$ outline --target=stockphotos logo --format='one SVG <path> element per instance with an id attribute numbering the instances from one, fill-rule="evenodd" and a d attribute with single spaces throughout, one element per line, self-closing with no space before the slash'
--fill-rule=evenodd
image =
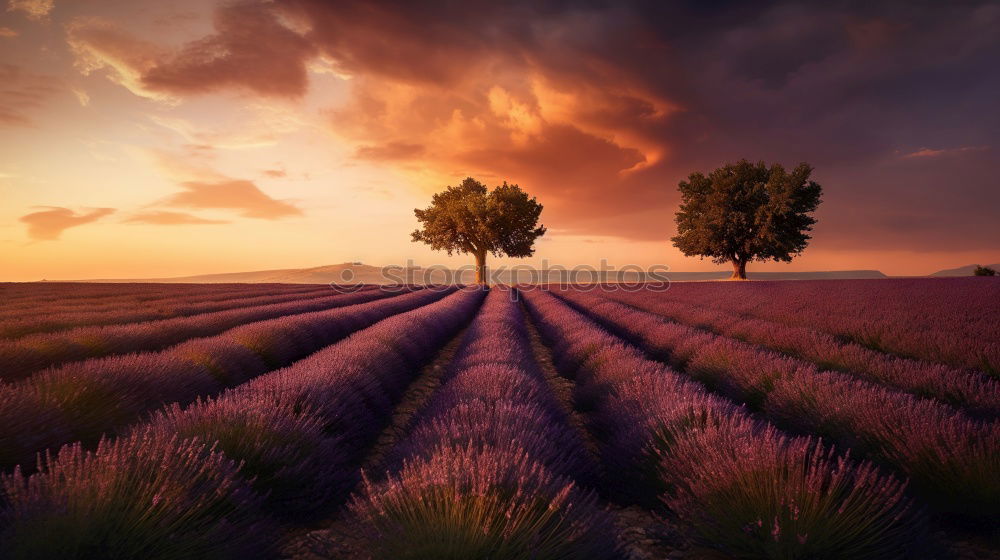
<path id="1" fill-rule="evenodd" d="M 572 287 L 583 290 L 624 291 L 666 291 L 670 286 L 667 265 L 654 265 L 646 268 L 632 264 L 621 266 L 610 265 L 606 259 L 602 259 L 599 266 L 579 265 L 569 268 L 543 260 L 540 268 L 523 265 L 487 267 L 485 276 L 488 284 L 515 286 L 522 290 L 533 289 L 546 289 L 551 286 L 558 287 Z M 378 277 L 373 279 L 359 277 L 353 267 L 344 268 L 330 285 L 339 290 L 357 289 L 365 285 L 380 284 L 386 287 L 425 286 L 431 288 L 441 288 L 474 284 L 476 271 L 474 265 L 466 265 L 454 268 L 439 264 L 423 267 L 410 260 L 404 265 L 392 265 L 381 268 Z"/>

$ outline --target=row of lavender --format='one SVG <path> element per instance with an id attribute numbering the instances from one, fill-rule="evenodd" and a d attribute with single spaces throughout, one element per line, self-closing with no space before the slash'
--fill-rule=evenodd
<path id="1" fill-rule="evenodd" d="M 827 333 L 813 329 L 748 317 L 710 307 L 694 305 L 664 298 L 659 295 L 645 292 L 607 292 L 610 298 L 691 326 L 708 329 L 717 334 L 755 344 L 805 360 L 820 368 L 846 372 L 860 378 L 925 397 L 937 399 L 963 409 L 979 417 L 994 419 L 1000 417 L 1000 381 L 981 372 L 956 368 L 945 365 L 904 358 L 873 350 L 856 343 L 843 341 Z"/>
<path id="2" fill-rule="evenodd" d="M 590 412 L 590 424 L 601 445 L 601 455 L 609 474 L 606 486 L 624 501 L 649 501 L 650 496 L 672 511 L 699 546 L 714 549 L 731 558 L 904 558 L 913 549 L 922 530 L 922 518 L 904 493 L 904 484 L 866 463 L 852 462 L 809 438 L 793 438 L 749 416 L 742 408 L 706 392 L 700 385 L 685 380 L 661 363 L 653 361 L 547 292 L 525 292 L 526 302 L 552 348 L 559 370 L 577 381 L 577 402 Z"/>
<path id="3" fill-rule="evenodd" d="M 471 289 L 387 319 L 293 365 L 186 408 L 171 406 L 121 439 L 102 441 L 96 451 L 86 452 L 78 445 L 68 446 L 29 478 L 17 472 L 2 479 L 6 499 L 0 510 L 0 556 L 12 558 L 85 558 L 94 555 L 121 558 L 229 558 L 268 557 L 276 540 L 272 529 L 276 521 L 303 515 L 315 508 L 336 508 L 356 479 L 358 458 L 390 416 L 393 405 L 422 364 L 476 312 L 483 292 Z M 427 291 L 414 297 L 444 296 Z"/>
<path id="4" fill-rule="evenodd" d="M 469 329 L 439 388 L 413 422 L 411 431 L 389 456 L 385 480 L 367 481 L 352 503 L 353 522 L 365 552 L 376 559 L 431 558 L 450 559 L 469 558 L 540 559 L 571 558 L 603 559 L 616 557 L 615 542 L 607 514 L 598 507 L 594 492 L 581 490 L 577 482 L 595 483 L 595 464 L 557 402 L 534 359 L 523 317 L 509 291 L 494 288 Z"/>
<path id="5" fill-rule="evenodd" d="M 283 284 L 174 284 L 120 283 L 0 283 L 0 295 L 7 304 L 5 312 L 25 311 L 35 308 L 62 310 L 96 308 L 117 303 L 126 306 L 140 306 L 178 297 L 200 298 L 252 292 L 277 294 L 310 288 L 310 286 Z"/>
<path id="6" fill-rule="evenodd" d="M 86 326 L 55 333 L 39 333 L 12 340 L 0 341 L 0 380 L 10 381 L 26 377 L 37 371 L 68 362 L 135 352 L 158 350 L 191 338 L 211 336 L 231 328 L 252 322 L 346 306 L 391 296 L 399 292 L 374 289 L 351 293 L 332 293 L 313 298 L 282 303 L 263 304 L 189 316 L 127 324 Z"/>
<path id="7" fill-rule="evenodd" d="M 36 306 L 26 310 L 15 310 L 0 314 L 0 339 L 9 339 L 35 333 L 50 332 L 91 325 L 107 325 L 167 319 L 235 308 L 287 302 L 331 295 L 337 292 L 328 286 L 313 286 L 306 290 L 285 291 L 274 293 L 257 290 L 237 293 L 212 294 L 198 298 L 179 295 L 145 305 L 115 303 L 105 306 L 66 310 L 62 310 Z"/>
<path id="8" fill-rule="evenodd" d="M 822 436 L 842 447 L 897 470 L 911 480 L 915 490 L 938 511 L 986 518 L 1000 514 L 1000 424 L 978 421 L 947 405 L 869 383 L 846 374 L 819 370 L 814 366 L 784 355 L 688 326 L 604 298 L 595 293 L 567 290 L 556 293 L 586 314 L 633 341 L 657 357 L 718 392 L 744 403 L 780 426 L 796 432 Z"/>
<path id="9" fill-rule="evenodd" d="M 864 280 L 838 281 L 756 282 L 741 284 L 697 283 L 672 285 L 661 297 L 675 301 L 704 305 L 743 315 L 820 330 L 877 350 L 1000 375 L 1000 321 L 995 320 L 1000 313 L 1000 280 L 992 278 L 948 278 L 944 279 L 900 279 L 889 282 Z"/>
<path id="10" fill-rule="evenodd" d="M 162 351 L 138 353 L 75 362 L 41 372 L 23 381 L 0 386 L 0 468 L 7 469 L 17 464 L 30 466 L 36 453 L 66 443 L 75 441 L 94 442 L 104 434 L 135 421 L 144 414 L 166 403 L 190 401 L 200 396 L 209 395 L 295 361 L 354 332 L 394 314 L 410 310 L 443 297 L 445 293 L 432 289 L 396 296 L 388 292 L 367 302 L 357 300 L 351 305 L 245 324 L 211 337 L 190 340 Z"/>

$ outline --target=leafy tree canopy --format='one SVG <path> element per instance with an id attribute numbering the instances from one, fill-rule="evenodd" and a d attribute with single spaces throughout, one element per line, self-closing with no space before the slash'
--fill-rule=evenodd
<path id="1" fill-rule="evenodd" d="M 813 168 L 804 162 L 788 173 L 779 163 L 768 166 L 763 162 L 751 163 L 744 159 L 714 170 L 707 176 L 699 172 L 693 173 L 678 185 L 683 199 L 676 217 L 678 234 L 671 240 L 685 255 L 707 257 L 717 263 L 732 262 L 734 267 L 733 278 L 744 279 L 746 263 L 756 260 L 790 261 L 804 250 L 810 238 L 808 234 L 816 220 L 811 216 L 821 201 L 821 185 L 809 180 Z"/>
<path id="2" fill-rule="evenodd" d="M 533 246 L 536 239 L 545 234 L 545 227 L 537 225 L 543 206 L 514 184 L 504 184 L 496 187 L 491 191 L 483 184 L 470 177 L 457 186 L 451 186 L 433 196 L 431 205 L 423 210 L 415 208 L 415 214 L 422 227 L 412 233 L 412 241 L 429 244 L 433 249 L 446 251 L 450 255 L 454 253 L 468 253 L 476 256 L 477 268 L 477 281 L 484 281 L 480 274 L 488 252 L 495 256 L 526 257 L 534 254 Z"/>

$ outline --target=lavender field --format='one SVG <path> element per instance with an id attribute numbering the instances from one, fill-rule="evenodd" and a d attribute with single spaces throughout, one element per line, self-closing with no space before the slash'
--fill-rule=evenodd
<path id="1" fill-rule="evenodd" d="M 771 559 L 996 558 L 1000 553 L 1000 281 L 989 278 L 673 284 L 668 291 L 614 289 L 610 286 L 352 288 L 282 284 L 0 284 L 0 558 L 150 558 L 597 559 L 712 558 Z"/>

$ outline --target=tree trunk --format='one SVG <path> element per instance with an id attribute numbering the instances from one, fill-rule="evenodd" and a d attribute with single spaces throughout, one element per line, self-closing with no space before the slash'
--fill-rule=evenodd
<path id="1" fill-rule="evenodd" d="M 732 260 L 733 268 L 733 273 L 729 280 L 747 280 L 746 271 L 746 261 L 738 260 Z"/>
<path id="2" fill-rule="evenodd" d="M 476 279 L 476 284 L 485 286 L 488 285 L 487 278 L 485 260 L 486 256 L 485 252 L 475 254 L 476 263 L 475 267 Z"/>

